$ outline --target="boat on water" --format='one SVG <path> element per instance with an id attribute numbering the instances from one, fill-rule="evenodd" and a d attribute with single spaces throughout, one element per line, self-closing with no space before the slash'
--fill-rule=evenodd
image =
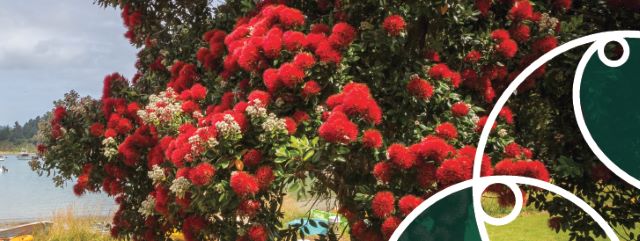
<path id="1" fill-rule="evenodd" d="M 0 155 L 0 161 L 5 161 L 6 159 L 6 157 L 2 155 Z"/>
<path id="2" fill-rule="evenodd" d="M 16 154 L 17 159 L 20 160 L 30 160 L 32 159 L 32 155 L 27 152 L 26 150 L 22 150 L 17 156 Z"/>

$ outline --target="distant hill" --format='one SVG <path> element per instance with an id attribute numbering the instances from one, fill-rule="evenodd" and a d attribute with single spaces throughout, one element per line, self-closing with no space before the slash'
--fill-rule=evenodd
<path id="1" fill-rule="evenodd" d="M 13 126 L 0 126 L 0 151 L 5 152 L 12 152 L 19 151 L 22 149 L 26 149 L 31 150 L 35 149 L 35 143 L 36 145 L 35 137 L 38 131 L 38 123 L 44 118 L 39 116 L 38 117 L 31 119 L 22 125 L 18 122 L 15 122 Z"/>

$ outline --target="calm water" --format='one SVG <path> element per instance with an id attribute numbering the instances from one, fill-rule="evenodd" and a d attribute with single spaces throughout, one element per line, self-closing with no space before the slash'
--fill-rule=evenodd
<path id="1" fill-rule="evenodd" d="M 0 166 L 5 166 L 9 171 L 4 173 L 0 173 L 0 223 L 24 220 L 45 219 L 50 217 L 56 212 L 65 211 L 71 209 L 77 215 L 108 215 L 116 210 L 115 203 L 112 198 L 103 193 L 97 194 L 88 193 L 81 197 L 77 197 L 73 194 L 72 187 L 72 182 L 63 188 L 56 187 L 50 177 L 44 176 L 39 176 L 31 170 L 26 160 L 17 160 L 15 156 L 8 156 L 5 161 L 0 161 Z"/>

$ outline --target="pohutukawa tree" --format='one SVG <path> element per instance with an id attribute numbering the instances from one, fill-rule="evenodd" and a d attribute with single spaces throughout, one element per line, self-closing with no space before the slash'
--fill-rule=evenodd
<path id="1" fill-rule="evenodd" d="M 568 13 L 575 15 L 596 7 L 585 4 L 573 11 L 571 0 L 537 1 L 490 0 L 464 1 L 408 1 L 389 3 L 382 1 L 263 1 L 235 0 L 220 4 L 206 1 L 151 1 L 101 0 L 99 5 L 121 7 L 127 38 L 140 49 L 136 66 L 139 72 L 129 80 L 116 73 L 105 77 L 102 99 L 81 98 L 72 93 L 57 103 L 51 121 L 43 126 L 40 171 L 54 171 L 59 183 L 75 178 L 74 193 L 102 191 L 114 197 L 119 206 L 113 220 L 112 236 L 141 240 L 164 240 L 175 230 L 182 231 L 188 240 L 243 240 L 258 241 L 282 239 L 296 235 L 297 230 L 281 225 L 283 198 L 291 187 L 318 198 L 334 198 L 341 213 L 349 220 L 351 240 L 386 240 L 406 215 L 431 194 L 470 178 L 476 143 L 494 99 L 521 70 L 538 57 L 557 46 L 564 33 L 560 19 Z M 516 119 L 510 108 L 504 108 L 493 130 L 482 165 L 482 175 L 521 175 L 549 181 L 551 177 L 544 163 L 538 160 L 533 150 L 516 141 Z M 547 72 L 543 66 L 517 92 L 525 96 Z M 501 204 L 512 205 L 514 196 L 500 187 L 489 190 L 497 193 Z M 610 0 L 613 5 L 628 4 Z"/>

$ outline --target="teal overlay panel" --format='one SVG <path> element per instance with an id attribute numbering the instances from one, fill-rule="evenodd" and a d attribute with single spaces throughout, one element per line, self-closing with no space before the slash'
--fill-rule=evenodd
<path id="1" fill-rule="evenodd" d="M 426 210 L 408 226 L 399 239 L 401 241 L 481 241 L 475 217 L 472 201 L 472 189 L 468 188 L 448 196 L 443 199 L 438 201 Z"/>
<path id="2" fill-rule="evenodd" d="M 623 65 L 616 68 L 608 67 L 600 61 L 597 54 L 593 55 L 586 66 L 581 85 L 580 94 L 582 110 L 585 122 L 593 138 L 599 147 L 607 156 L 613 162 L 619 167 L 635 178 L 640 180 L 640 39 L 626 39 L 630 47 L 630 59 Z"/>

